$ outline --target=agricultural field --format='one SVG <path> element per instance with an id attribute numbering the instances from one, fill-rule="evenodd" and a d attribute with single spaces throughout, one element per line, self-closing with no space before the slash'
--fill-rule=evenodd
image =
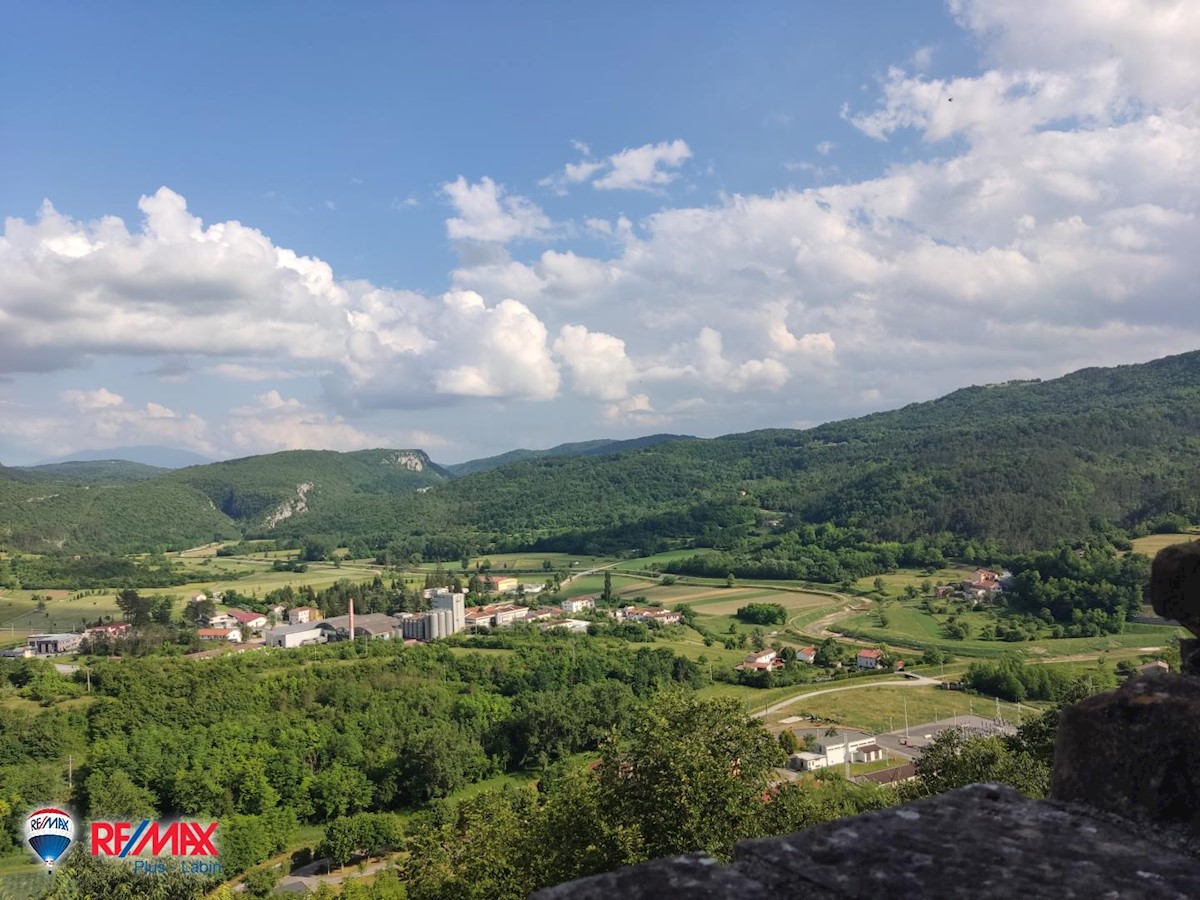
<path id="1" fill-rule="evenodd" d="M 1156 534 L 1134 539 L 1132 543 L 1134 552 L 1143 554 L 1152 558 L 1165 547 L 1200 538 L 1200 533 L 1194 530 L 1184 534 Z"/>
<path id="2" fill-rule="evenodd" d="M 552 552 L 521 552 L 517 553 L 501 553 L 469 558 L 469 568 L 465 574 L 472 574 L 485 560 L 491 563 L 490 575 L 519 571 L 551 574 L 544 567 L 544 562 L 549 559 L 553 570 L 584 571 L 589 569 L 614 563 L 614 558 Z M 449 575 L 464 574 L 460 561 L 440 563 L 441 568 Z M 415 569 L 426 573 L 436 571 L 439 563 L 423 563 Z"/>
<path id="3" fill-rule="evenodd" d="M 907 587 L 920 588 L 923 582 L 928 581 L 935 585 L 940 584 L 957 584 L 968 579 L 975 572 L 975 567 L 963 566 L 950 566 L 931 573 L 918 569 L 901 569 L 893 573 L 861 578 L 855 582 L 855 587 L 865 591 L 874 591 L 876 577 L 880 578 L 884 585 L 884 594 L 898 596 Z"/>
<path id="4" fill-rule="evenodd" d="M 1183 631 L 1179 628 L 1127 623 L 1123 634 L 1016 642 L 949 639 L 942 631 L 941 617 L 936 617 L 910 604 L 891 603 L 881 609 L 887 620 L 887 627 L 881 625 L 878 611 L 874 609 L 847 618 L 831 626 L 832 630 L 879 643 L 908 645 L 920 649 L 936 647 L 956 655 L 986 657 L 996 657 L 1012 652 L 1031 657 L 1049 657 L 1114 651 L 1135 651 L 1141 648 L 1168 646 Z M 996 622 L 990 613 L 983 611 L 968 611 L 959 614 L 959 619 L 970 626 L 972 633 L 978 633 L 982 627 Z"/>
<path id="5" fill-rule="evenodd" d="M 991 717 L 998 708 L 994 699 L 928 686 L 906 686 L 897 679 L 892 686 L 872 686 L 819 694 L 809 699 L 801 700 L 770 716 L 768 721 L 777 722 L 784 717 L 796 715 L 817 715 L 822 721 L 860 728 L 876 733 L 898 730 L 904 727 L 906 708 L 909 724 L 914 726 L 957 715 L 975 714 Z M 1015 724 L 1018 717 L 1017 705 L 1001 702 L 999 706 L 1001 717 L 1008 723 Z M 1045 704 L 1021 704 L 1021 715 L 1024 721 L 1039 713 Z"/>
<path id="6" fill-rule="evenodd" d="M 9 646 L 22 643 L 29 634 L 48 632 L 61 632 L 77 630 L 86 622 L 109 616 L 120 620 L 121 614 L 115 602 L 115 594 L 102 594 L 71 599 L 71 592 L 63 590 L 11 590 L 6 592 L 0 589 L 0 646 Z M 46 598 L 44 611 L 39 613 L 34 596 Z"/>
<path id="7" fill-rule="evenodd" d="M 728 588 L 718 591 L 709 591 L 698 599 L 678 602 L 688 602 L 698 615 L 734 615 L 738 609 L 750 603 L 773 603 L 783 606 L 789 613 L 812 609 L 828 605 L 831 599 L 829 595 L 813 593 L 788 592 L 767 590 L 756 588 Z"/>
<path id="8" fill-rule="evenodd" d="M 655 564 L 663 564 L 677 560 L 688 558 L 704 551 L 702 547 L 669 551 L 649 556 L 632 559 L 621 562 L 615 567 L 620 570 L 633 571 L 646 570 Z"/>

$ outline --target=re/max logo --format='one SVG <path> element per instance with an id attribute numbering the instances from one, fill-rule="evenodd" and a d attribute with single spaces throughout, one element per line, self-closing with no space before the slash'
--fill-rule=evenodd
<path id="1" fill-rule="evenodd" d="M 33 832 L 39 832 L 52 829 L 59 830 L 69 830 L 72 824 L 69 818 L 59 815 L 55 815 L 39 816 L 35 815 L 30 818 L 28 823 L 30 828 Z"/>
<path id="2" fill-rule="evenodd" d="M 90 852 L 92 856 L 113 856 L 121 858 L 147 853 L 152 856 L 166 855 L 175 856 L 218 856 L 217 851 L 211 839 L 219 824 L 215 822 L 206 823 L 183 821 L 167 823 L 155 822 L 145 819 L 135 829 L 132 822 L 92 822 L 90 828 Z"/>

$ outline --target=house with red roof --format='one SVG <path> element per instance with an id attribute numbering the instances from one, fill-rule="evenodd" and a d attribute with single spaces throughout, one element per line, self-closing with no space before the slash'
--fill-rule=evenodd
<path id="1" fill-rule="evenodd" d="M 883 651 L 876 649 L 861 649 L 857 655 L 857 665 L 859 669 L 867 670 L 880 668 L 882 664 Z"/>
<path id="2" fill-rule="evenodd" d="M 748 655 L 744 662 L 735 667 L 736 670 L 761 671 L 768 671 L 785 666 L 784 660 L 778 658 L 777 652 L 771 648 Z"/>
<path id="3" fill-rule="evenodd" d="M 236 642 L 240 642 L 242 639 L 239 629 L 235 628 L 230 629 L 212 628 L 202 628 L 197 630 L 197 636 L 202 640 Z"/>
<path id="4" fill-rule="evenodd" d="M 809 664 L 815 663 L 815 656 L 818 649 L 814 646 L 807 646 L 796 651 L 796 660 L 802 662 Z"/>
<path id="5" fill-rule="evenodd" d="M 250 631 L 259 631 L 267 626 L 268 622 L 268 618 L 260 613 L 237 609 L 232 609 L 227 613 L 234 618 L 239 625 Z"/>

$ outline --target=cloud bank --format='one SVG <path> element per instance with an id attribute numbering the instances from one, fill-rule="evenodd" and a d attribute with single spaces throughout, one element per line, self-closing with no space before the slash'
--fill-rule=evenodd
<path id="1" fill-rule="evenodd" d="M 841 110 L 860 142 L 916 144 L 875 178 L 665 207 L 637 221 L 596 215 L 557 223 L 536 203 L 490 177 L 444 183 L 446 237 L 463 253 L 441 296 L 340 277 L 321 259 L 299 255 L 239 221 L 203 223 L 169 187 L 140 198 L 137 227 L 114 217 L 78 222 L 47 201 L 35 217 L 6 219 L 0 245 L 0 375 L 24 378 L 130 357 L 150 359 L 162 389 L 200 377 L 261 383 L 259 403 L 234 407 L 212 426 L 176 402 L 132 405 L 112 391 L 79 389 L 59 397 L 61 421 L 84 420 L 94 437 L 132 429 L 208 453 L 301 445 L 354 447 L 394 436 L 371 428 L 371 411 L 489 405 L 487 409 L 574 400 L 598 422 L 663 425 L 704 433 L 808 422 L 928 397 L 962 384 L 1064 372 L 1085 365 L 1134 361 L 1200 347 L 1200 303 L 1194 302 L 1200 240 L 1200 6 L 1156 0 L 952 0 L 948 10 L 981 50 L 982 70 L 973 76 L 932 75 L 929 51 L 886 73 L 873 100 Z M 662 191 L 678 178 L 693 149 L 680 138 L 597 156 L 577 142 L 581 157 L 541 184 L 551 191 Z M 278 391 L 280 379 L 319 378 L 325 400 L 296 409 Z M 0 405 L 0 425 L 31 436 L 36 415 Z M 817 146 L 832 164 L 849 139 Z"/>

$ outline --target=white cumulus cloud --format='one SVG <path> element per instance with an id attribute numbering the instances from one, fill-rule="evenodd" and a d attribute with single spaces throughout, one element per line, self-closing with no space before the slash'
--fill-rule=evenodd
<path id="1" fill-rule="evenodd" d="M 544 236 L 551 226 L 550 220 L 538 206 L 522 196 L 510 193 L 486 176 L 474 185 L 461 176 L 454 181 L 443 185 L 443 192 L 450 201 L 458 215 L 446 221 L 448 237 L 453 240 L 465 240 L 503 244 L 518 238 L 536 238 Z"/>
<path id="2" fill-rule="evenodd" d="M 562 195 L 572 185 L 590 181 L 596 190 L 631 190 L 644 191 L 659 190 L 678 178 L 678 168 L 693 155 L 685 140 L 677 140 L 644 145 L 634 148 L 628 148 L 601 159 L 592 159 L 587 145 L 576 145 L 585 149 L 586 158 L 578 162 L 566 164 L 562 172 L 541 180 L 540 185 L 551 187 Z"/>

